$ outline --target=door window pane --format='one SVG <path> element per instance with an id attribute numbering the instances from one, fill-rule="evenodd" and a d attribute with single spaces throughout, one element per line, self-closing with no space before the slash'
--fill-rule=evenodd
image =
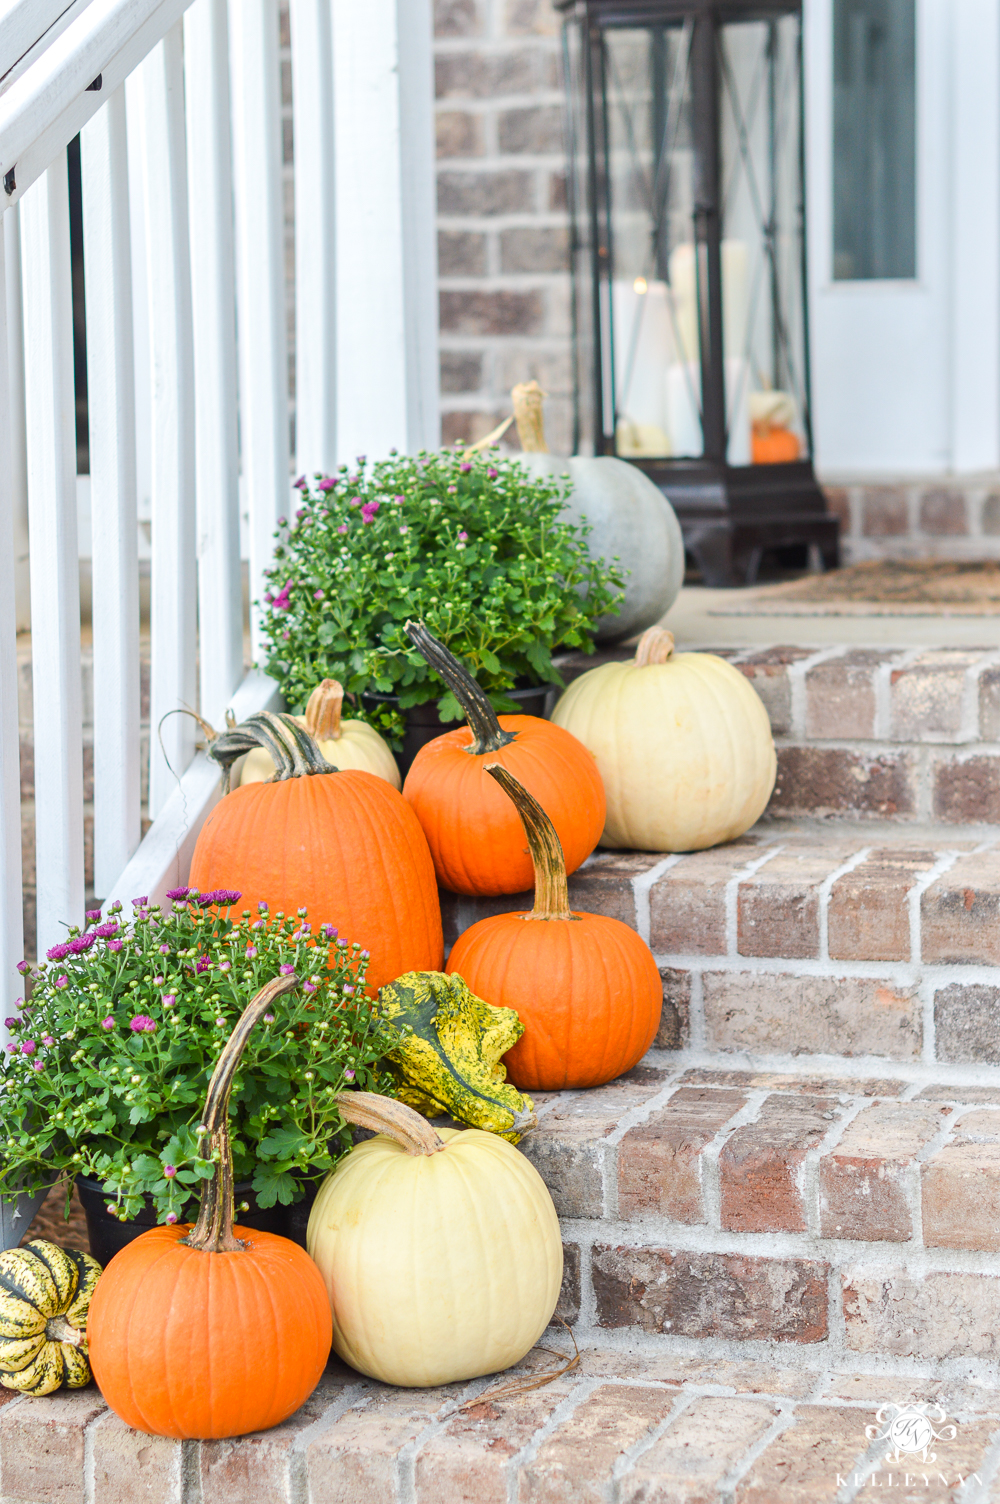
<path id="1" fill-rule="evenodd" d="M 915 82 L 915 0 L 834 0 L 834 118 L 833 151 L 834 243 L 833 272 L 834 280 L 909 279 L 916 277 Z"/>

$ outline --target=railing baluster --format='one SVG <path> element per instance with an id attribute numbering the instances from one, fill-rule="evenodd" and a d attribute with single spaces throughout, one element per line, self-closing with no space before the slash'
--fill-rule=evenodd
<path id="1" fill-rule="evenodd" d="M 152 379 L 152 485 L 150 814 L 154 819 L 195 754 L 195 726 L 189 716 L 167 713 L 196 704 L 195 465 L 193 353 L 181 23 L 176 23 L 138 69 L 139 132 L 143 140 L 148 301 Z"/>
<path id="2" fill-rule="evenodd" d="M 23 329 L 20 234 L 20 207 L 14 204 L 2 217 L 6 256 L 6 294 L 7 340 L 9 382 L 8 391 L 10 447 L 10 481 L 13 491 L 13 515 L 14 579 L 17 631 L 30 629 L 30 588 L 28 554 L 28 521 Z"/>
<path id="3" fill-rule="evenodd" d="M 97 895 L 108 895 L 140 840 L 140 753 L 139 620 L 131 267 L 125 97 L 121 87 L 81 132 L 87 335 L 87 360 L 92 536 L 92 592 L 94 715 L 94 879 Z"/>
<path id="4" fill-rule="evenodd" d="M 330 0 L 290 0 L 293 97 L 294 163 L 296 229 L 295 242 L 295 448 L 297 469 L 304 471 L 332 470 L 337 462 L 336 435 L 336 282 L 335 265 L 333 93 Z"/>
<path id="5" fill-rule="evenodd" d="M 70 244 L 66 155 L 62 151 L 22 199 L 21 217 L 31 581 L 37 931 L 39 955 L 65 935 L 64 924 L 83 922 L 84 870 L 81 676 Z"/>
<path id="6" fill-rule="evenodd" d="M 6 1017 L 13 1007 L 17 975 L 14 969 L 23 956 L 21 839 L 16 630 L 14 595 L 15 560 L 14 549 L 14 488 L 11 467 L 0 465 L 0 1004 Z M 0 452 L 9 452 L 11 447 L 5 258 L 5 215 L 0 223 Z M 5 1026 L 0 1026 L 0 1044 L 6 1045 L 8 1035 Z"/>
<path id="7" fill-rule="evenodd" d="M 288 383 L 284 272 L 277 0 L 231 0 L 229 8 L 232 70 L 234 191 L 237 246 L 242 468 L 250 521 L 250 600 L 260 599 L 263 589 L 262 573 L 271 558 L 276 519 L 290 506 Z M 259 647 L 258 612 L 251 609 L 252 648 L 256 657 Z"/>
<path id="8" fill-rule="evenodd" d="M 236 331 L 227 0 L 196 0 L 184 17 L 185 71 L 196 416 L 196 470 L 201 714 L 218 726 L 243 673 L 243 612 L 240 558 Z"/>

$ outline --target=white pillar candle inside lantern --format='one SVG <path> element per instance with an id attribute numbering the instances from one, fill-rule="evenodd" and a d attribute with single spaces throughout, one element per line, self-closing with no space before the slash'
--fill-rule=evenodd
<path id="1" fill-rule="evenodd" d="M 669 455 L 671 451 L 667 428 L 665 382 L 672 346 L 667 285 L 661 281 L 648 282 L 638 276 L 634 281 L 615 280 L 612 290 L 615 373 L 615 403 L 620 432 L 619 452 L 635 454 Z"/>
<path id="2" fill-rule="evenodd" d="M 666 382 L 667 425 L 674 456 L 701 455 L 703 446 L 700 412 L 700 375 L 697 305 L 696 249 L 693 243 L 683 242 L 671 252 L 669 266 L 678 358 L 669 366 Z M 749 369 L 744 354 L 748 315 L 748 252 L 745 242 L 737 240 L 722 241 L 723 323 L 728 434 L 727 459 L 731 465 L 750 464 Z"/>

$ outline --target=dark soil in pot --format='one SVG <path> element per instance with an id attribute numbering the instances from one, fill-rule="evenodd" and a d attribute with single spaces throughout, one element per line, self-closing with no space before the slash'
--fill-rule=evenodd
<path id="1" fill-rule="evenodd" d="M 104 1192 L 99 1181 L 78 1175 L 76 1185 L 85 1214 L 92 1255 L 103 1267 L 126 1245 L 157 1224 L 157 1217 L 151 1198 L 146 1197 L 146 1204 L 135 1218 L 123 1222 L 111 1216 L 107 1210 L 108 1194 Z M 305 1248 L 307 1222 L 317 1187 L 314 1182 L 307 1186 L 304 1199 L 291 1207 L 279 1205 L 265 1209 L 259 1208 L 249 1182 L 234 1186 L 236 1206 L 245 1201 L 249 1203 L 249 1211 L 237 1213 L 237 1224 L 259 1231 L 271 1232 L 288 1238 Z"/>
<path id="2" fill-rule="evenodd" d="M 438 713 L 436 700 L 409 708 L 403 713 L 406 721 L 402 750 L 394 754 L 401 774 L 404 779 L 419 750 L 425 745 L 447 731 L 458 729 L 464 723 L 460 721 L 442 722 Z M 522 705 L 522 713 L 547 718 L 560 691 L 557 686 L 542 684 L 507 691 L 508 696 Z M 382 706 L 398 706 L 398 695 L 365 692 L 361 698 L 365 707 L 370 710 Z"/>

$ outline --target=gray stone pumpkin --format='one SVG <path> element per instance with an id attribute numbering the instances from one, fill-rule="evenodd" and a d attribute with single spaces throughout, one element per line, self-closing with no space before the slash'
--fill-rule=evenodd
<path id="1" fill-rule="evenodd" d="M 628 638 L 659 622 L 675 601 L 684 578 L 684 546 L 676 514 L 660 490 L 638 467 L 613 457 L 556 456 L 546 449 L 542 416 L 542 391 L 536 381 L 516 385 L 512 392 L 515 417 L 524 453 L 517 458 L 535 475 L 561 477 L 568 472 L 573 487 L 565 508 L 570 520 L 588 522 L 592 529 L 588 542 L 591 556 L 611 562 L 617 556 L 625 575 L 625 598 L 619 614 L 603 616 L 597 623 L 596 641 L 609 642 Z"/>

